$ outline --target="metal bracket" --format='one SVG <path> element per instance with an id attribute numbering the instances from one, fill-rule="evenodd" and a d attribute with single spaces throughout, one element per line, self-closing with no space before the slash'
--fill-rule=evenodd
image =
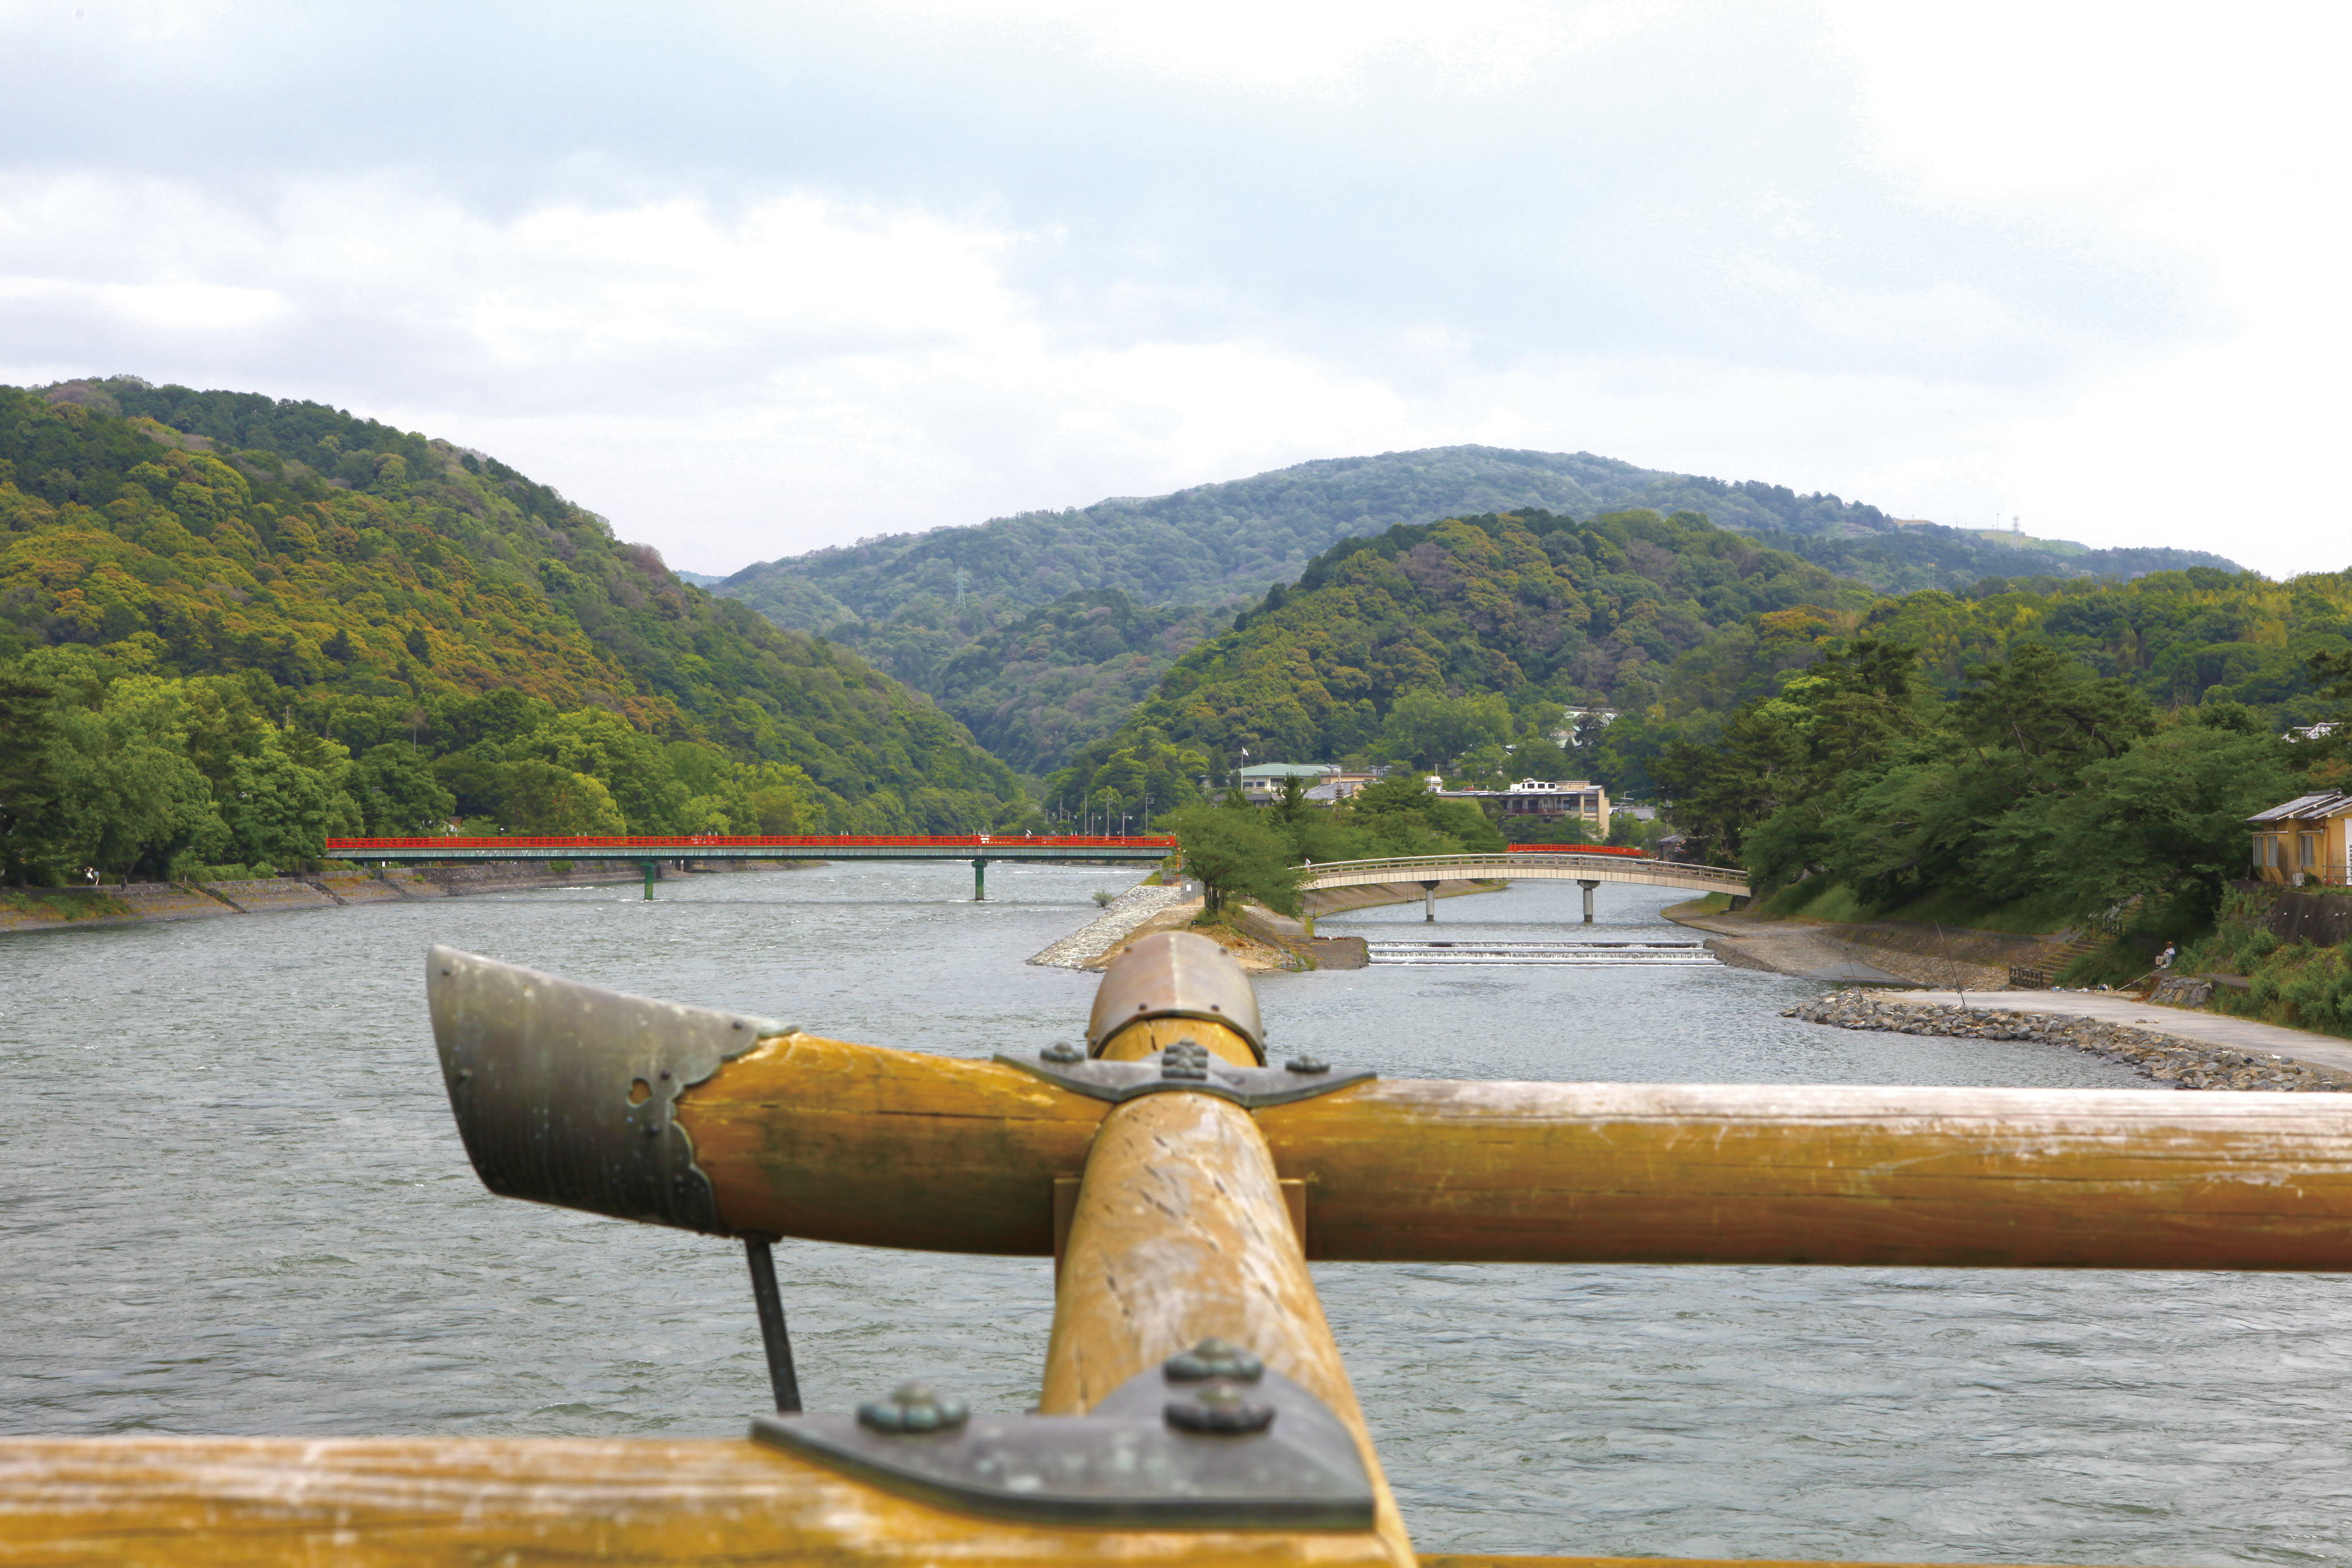
<path id="1" fill-rule="evenodd" d="M 1301 1059 L 1307 1071 L 1288 1068 L 1243 1068 L 1215 1058 L 1206 1062 L 1204 1077 L 1168 1077 L 1165 1051 L 1136 1061 L 1082 1060 L 1061 1063 L 1033 1054 L 997 1053 L 992 1060 L 1036 1076 L 1075 1093 L 1114 1103 L 1153 1093 L 1189 1092 L 1212 1094 L 1254 1110 L 1307 1100 L 1377 1078 L 1370 1069 L 1336 1070 L 1309 1058 Z"/>
<path id="2" fill-rule="evenodd" d="M 1124 1383 L 1087 1416 L 961 1416 L 929 1431 L 884 1432 L 848 1415 L 757 1416 L 751 1424 L 751 1437 L 919 1501 L 1002 1519 L 1055 1525 L 1150 1529 L 1364 1531 L 1375 1523 L 1374 1490 L 1351 1433 L 1312 1392 L 1270 1370 L 1249 1383 L 1248 1400 L 1274 1413 L 1254 1431 L 1194 1432 L 1175 1426 L 1169 1406 L 1195 1402 L 1202 1384 L 1172 1379 L 1157 1366 Z"/>
<path id="3" fill-rule="evenodd" d="M 467 1153 L 486 1186 L 493 1193 L 717 1235 L 731 1234 L 719 1217 L 714 1193 L 674 1111 L 678 1096 L 767 1037 L 793 1032 L 792 1026 L 619 994 L 437 945 L 428 954 L 427 986 L 432 1021 L 450 1099 Z"/>

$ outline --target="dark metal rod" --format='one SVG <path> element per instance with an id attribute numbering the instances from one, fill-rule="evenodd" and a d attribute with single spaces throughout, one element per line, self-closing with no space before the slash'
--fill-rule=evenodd
<path id="1" fill-rule="evenodd" d="M 745 1237 L 745 1245 L 776 1410 L 786 1415 L 801 1413 L 802 1405 L 783 1309 L 774 1270 L 770 1242 L 765 1238 Z"/>

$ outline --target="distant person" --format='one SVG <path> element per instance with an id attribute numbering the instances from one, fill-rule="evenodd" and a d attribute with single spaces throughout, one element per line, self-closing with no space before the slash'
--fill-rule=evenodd
<path id="1" fill-rule="evenodd" d="M 2174 960 L 2177 951 L 2176 945 L 2168 942 L 2154 962 L 2158 970 L 2168 970 Z"/>

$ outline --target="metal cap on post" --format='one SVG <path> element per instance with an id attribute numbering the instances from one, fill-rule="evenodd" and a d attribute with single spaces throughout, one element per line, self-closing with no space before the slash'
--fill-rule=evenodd
<path id="1" fill-rule="evenodd" d="M 1158 1018 L 1194 1018 L 1224 1025 L 1244 1038 L 1261 1066 L 1265 1063 L 1265 1033 L 1254 989 L 1242 967 L 1214 942 L 1189 931 L 1163 931 L 1148 934 L 1129 945 L 1108 968 L 1097 994 L 1086 1037 L 1090 1055 L 1099 1056 L 1106 1042 L 1129 1025 Z"/>
<path id="2" fill-rule="evenodd" d="M 428 954 L 427 997 L 448 1093 L 467 1152 L 486 1186 L 494 1193 L 620 1217 L 726 1236 L 709 1181 L 696 1163 L 692 1142 L 675 1118 L 677 1097 L 768 1037 L 791 1032 L 788 1025 L 618 994 L 437 945 Z"/>

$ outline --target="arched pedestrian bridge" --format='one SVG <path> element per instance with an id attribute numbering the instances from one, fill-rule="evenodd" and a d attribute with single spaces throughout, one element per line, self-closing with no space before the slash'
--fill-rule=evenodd
<path id="1" fill-rule="evenodd" d="M 1426 892 L 1430 918 L 1434 919 L 1434 892 L 1440 881 L 1486 879 L 1574 880 L 1585 889 L 1585 921 L 1592 921 L 1592 892 L 1602 883 L 1635 883 L 1682 889 L 1703 894 L 1722 892 L 1744 899 L 1751 891 L 1745 871 L 1603 851 L 1551 850 L 1528 847 L 1502 853 L 1449 855 L 1361 859 L 1316 865 L 1303 870 L 1298 886 L 1302 891 L 1375 884 L 1419 883 Z"/>

